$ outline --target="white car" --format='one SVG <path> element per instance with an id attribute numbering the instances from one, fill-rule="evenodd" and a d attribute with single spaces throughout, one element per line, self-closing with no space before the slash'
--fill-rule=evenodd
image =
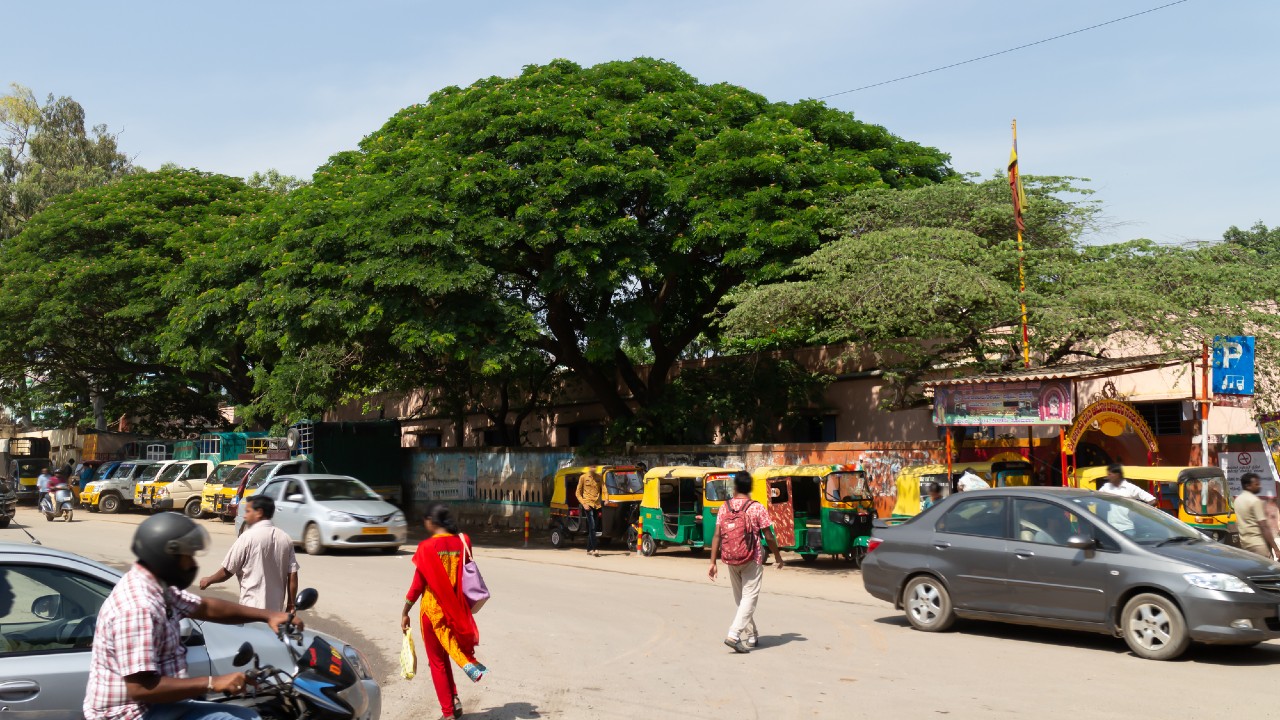
<path id="1" fill-rule="evenodd" d="M 29 544 L 0 542 L 0 718 L 80 718 L 87 683 L 97 612 L 122 575 L 118 571 L 72 553 Z M 234 672 L 232 660 L 243 642 L 251 643 L 263 663 L 286 669 L 295 667 L 289 652 L 265 624 L 229 625 L 184 619 L 183 626 L 189 672 L 192 678 Z M 377 720 L 380 715 L 380 689 L 365 658 L 357 649 L 334 638 L 318 634 L 342 652 L 360 678 L 358 685 L 367 700 L 361 720 Z M 306 630 L 303 642 L 307 646 L 317 634 Z"/>
<path id="2" fill-rule="evenodd" d="M 320 554 L 331 548 L 375 548 L 387 553 L 395 553 L 407 540 L 407 520 L 405 514 L 360 481 L 349 476 L 314 474 L 296 474 L 272 478 L 259 493 L 275 501 L 274 525 L 288 534 L 295 544 L 301 544 L 309 554 Z M 236 520 L 237 535 L 244 531 L 244 512 L 248 502 L 241 502 Z"/>

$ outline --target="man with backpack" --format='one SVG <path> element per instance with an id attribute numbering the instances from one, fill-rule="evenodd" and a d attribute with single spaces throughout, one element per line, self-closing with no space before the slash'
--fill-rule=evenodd
<path id="1" fill-rule="evenodd" d="M 724 560 L 728 568 L 735 601 L 738 610 L 724 643 L 738 653 L 747 653 L 758 644 L 758 631 L 753 618 L 760 591 L 763 571 L 764 552 L 760 542 L 761 532 L 770 531 L 765 535 L 769 551 L 774 555 L 778 569 L 784 566 L 767 510 L 750 497 L 753 481 L 749 474 L 743 472 L 735 474 L 734 485 L 735 495 L 721 507 L 717 515 L 716 532 L 712 542 L 709 578 L 714 582 L 717 576 L 717 560 Z"/>

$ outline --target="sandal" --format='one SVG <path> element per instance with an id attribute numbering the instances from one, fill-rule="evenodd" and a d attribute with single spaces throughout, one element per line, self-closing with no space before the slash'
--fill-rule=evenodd
<path id="1" fill-rule="evenodd" d="M 462 718 L 463 713 L 460 702 L 460 698 L 455 694 L 452 698 L 452 703 L 453 709 L 452 718 Z"/>

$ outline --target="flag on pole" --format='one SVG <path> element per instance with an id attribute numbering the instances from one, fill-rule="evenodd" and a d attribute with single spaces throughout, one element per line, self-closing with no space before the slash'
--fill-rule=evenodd
<path id="1" fill-rule="evenodd" d="M 1019 172 L 1017 151 L 1016 134 L 1015 130 L 1008 168 L 1008 176 L 1012 194 L 1015 213 L 1015 220 L 1018 230 L 1023 231 L 1025 227 L 1023 216 L 1023 212 L 1026 206 L 1026 198 Z"/>

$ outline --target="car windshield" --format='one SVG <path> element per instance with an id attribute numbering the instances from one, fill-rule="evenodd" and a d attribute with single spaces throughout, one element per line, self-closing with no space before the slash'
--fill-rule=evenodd
<path id="1" fill-rule="evenodd" d="M 252 471 L 246 483 L 246 489 L 256 489 L 263 484 L 274 469 L 279 466 L 279 463 L 268 463 L 259 466 Z"/>
<path id="2" fill-rule="evenodd" d="M 1072 498 L 1073 502 L 1111 527 L 1140 544 L 1159 544 L 1178 540 L 1191 541 L 1203 539 L 1203 534 L 1168 514 L 1137 501 L 1116 496 L 1095 496 Z"/>
<path id="3" fill-rule="evenodd" d="M 216 469 L 213 477 L 206 479 L 206 485 L 210 485 L 219 486 L 224 484 L 238 466 L 239 465 L 219 465 Z"/>
<path id="4" fill-rule="evenodd" d="M 855 472 L 832 472 L 826 478 L 824 484 L 824 492 L 828 501 L 853 501 L 866 498 L 870 496 L 865 473 L 859 471 Z"/>
<path id="5" fill-rule="evenodd" d="M 122 463 L 114 469 L 105 479 L 124 479 L 129 477 L 137 466 L 133 463 Z"/>
<path id="6" fill-rule="evenodd" d="M 642 478 L 636 470 L 617 470 L 605 473 L 606 484 L 609 494 L 616 495 L 637 494 L 642 492 Z"/>
<path id="7" fill-rule="evenodd" d="M 156 478 L 155 483 L 166 483 L 175 481 L 187 466 L 180 463 L 175 463 L 165 468 Z"/>
<path id="8" fill-rule="evenodd" d="M 242 481 L 249 472 L 251 466 L 242 465 L 233 467 L 224 479 L 222 484 L 230 488 L 238 488 Z"/>
<path id="9" fill-rule="evenodd" d="M 1194 515 L 1224 515 L 1232 512 L 1226 478 L 1218 475 L 1209 477 L 1191 478 L 1183 481 L 1182 486 L 1183 503 L 1187 512 Z"/>
<path id="10" fill-rule="evenodd" d="M 91 479 L 91 482 L 96 481 L 104 480 L 112 476 L 113 473 L 119 469 L 120 465 L 103 464 L 96 469 Z"/>
<path id="11" fill-rule="evenodd" d="M 153 480 L 160 471 L 162 466 L 159 463 L 154 465 L 149 465 L 144 468 L 140 476 L 137 478 L 138 482 L 145 482 Z"/>
<path id="12" fill-rule="evenodd" d="M 317 501 L 365 500 L 375 500 L 380 498 L 361 482 L 350 478 L 324 478 L 320 479 L 312 479 L 307 482 L 313 498 Z"/>

